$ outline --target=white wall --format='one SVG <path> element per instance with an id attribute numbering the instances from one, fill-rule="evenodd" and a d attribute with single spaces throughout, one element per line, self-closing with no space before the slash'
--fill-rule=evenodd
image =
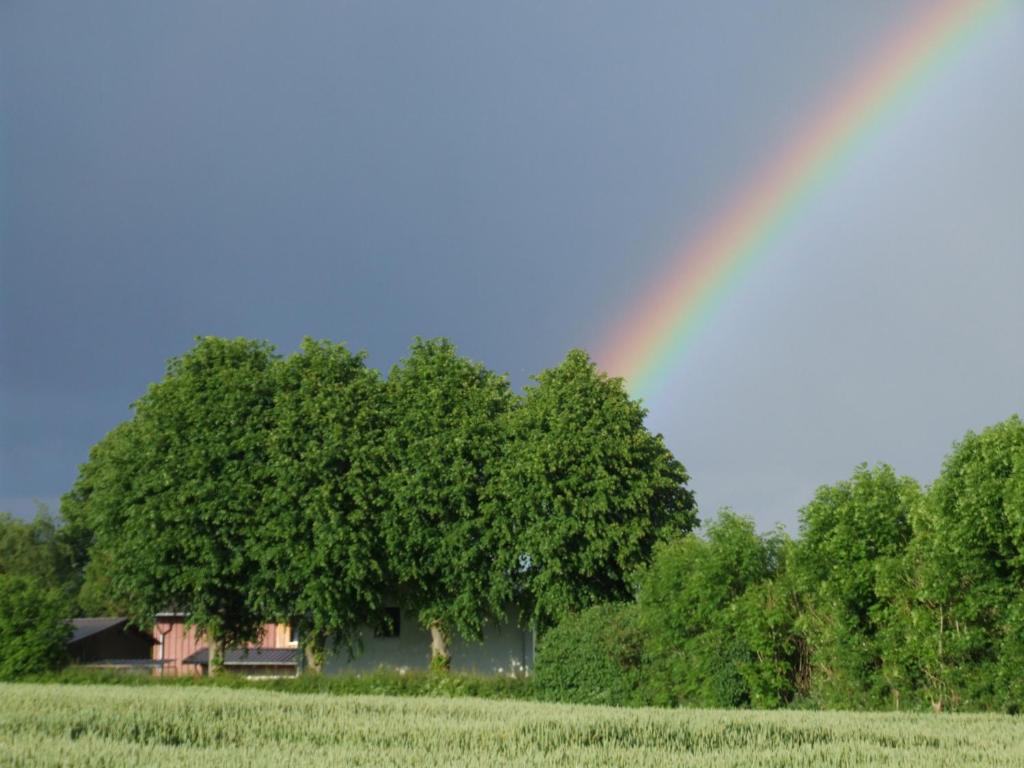
<path id="1" fill-rule="evenodd" d="M 394 638 L 375 637 L 372 630 L 367 629 L 362 632 L 363 650 L 352 660 L 344 647 L 328 654 L 324 664 L 324 671 L 328 673 L 372 671 L 382 667 L 393 669 L 429 669 L 431 639 L 429 631 L 419 625 L 415 612 L 402 611 L 399 636 Z M 481 644 L 454 637 L 451 643 L 451 667 L 453 671 L 487 674 L 507 674 L 529 672 L 533 666 L 533 636 L 530 630 L 520 628 L 509 622 L 501 625 L 485 624 Z"/>

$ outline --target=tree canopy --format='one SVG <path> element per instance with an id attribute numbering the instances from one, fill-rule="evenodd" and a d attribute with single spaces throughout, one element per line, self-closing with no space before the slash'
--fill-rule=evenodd
<path id="1" fill-rule="evenodd" d="M 888 695 L 889 683 L 882 672 L 882 648 L 877 637 L 885 604 L 878 583 L 880 575 L 900 561 L 911 538 L 911 516 L 921 500 L 921 490 L 913 478 L 899 477 L 888 464 L 870 468 L 861 464 L 850 479 L 819 488 L 813 500 L 800 511 L 800 546 L 798 552 L 798 576 L 807 599 L 802 623 L 818 674 L 813 675 L 815 695 L 832 704 L 853 702 L 878 703 Z"/>
<path id="2" fill-rule="evenodd" d="M 274 397 L 272 369 L 275 358 L 271 347 L 261 342 L 205 337 L 185 355 L 170 362 L 164 379 L 154 385 L 135 403 L 135 417 L 116 428 L 94 450 L 73 491 L 70 508 L 96 532 L 95 546 L 110 555 L 112 590 L 126 600 L 137 623 L 147 625 L 158 611 L 185 610 L 211 641 L 211 669 L 216 667 L 220 644 L 245 642 L 257 636 L 266 618 L 251 592 L 262 562 L 250 545 L 250 525 L 271 480 L 267 451 Z"/>
<path id="3" fill-rule="evenodd" d="M 644 412 L 616 380 L 601 375 L 583 352 L 571 352 L 563 364 L 542 374 L 520 399 L 505 378 L 461 356 L 449 340 L 415 340 L 407 357 L 383 380 L 343 345 L 306 339 L 298 353 L 282 358 L 266 342 L 206 337 L 168 366 L 166 375 L 134 403 L 134 415 L 97 443 L 62 506 L 76 545 L 92 554 L 82 595 L 86 602 L 124 605 L 141 626 L 165 610 L 185 611 L 216 648 L 256 640 L 265 621 L 292 621 L 314 660 L 331 644 L 352 646 L 362 628 L 387 622 L 386 608 L 396 605 L 416 612 L 433 634 L 434 652 L 444 666 L 451 635 L 478 640 L 487 621 L 505 621 L 511 613 L 528 622 L 547 623 L 589 605 L 632 595 L 632 577 L 659 538 L 690 529 L 697 519 L 685 469 L 643 424 Z"/>
<path id="4" fill-rule="evenodd" d="M 634 571 L 648 560 L 657 540 L 690 531 L 696 523 L 696 507 L 685 468 L 667 449 L 661 436 L 650 433 L 644 426 L 645 409 L 627 395 L 622 381 L 602 374 L 583 350 L 572 350 L 561 364 L 537 375 L 511 416 L 507 455 L 502 464 L 502 503 L 512 517 L 520 566 L 518 575 L 529 619 L 542 627 L 596 603 L 629 599 L 634 595 Z"/>
<path id="5" fill-rule="evenodd" d="M 507 380 L 458 355 L 448 340 L 417 340 L 406 359 L 393 368 L 386 383 L 387 425 L 385 440 L 388 468 L 385 480 L 388 502 L 381 522 L 398 598 L 417 607 L 422 623 L 434 632 L 434 654 L 441 666 L 447 663 L 447 636 L 453 631 L 470 638 L 479 638 L 485 619 L 503 616 L 511 597 L 510 569 L 511 565 L 508 519 L 494 499 L 494 480 L 506 449 L 506 420 L 514 400 Z"/>
<path id="6" fill-rule="evenodd" d="M 891 575 L 888 591 L 892 605 L 888 615 L 903 645 L 892 642 L 891 663 L 910 684 L 916 683 L 935 708 L 974 706 L 981 702 L 994 702 L 1006 707 L 1020 708 L 1024 703 L 1024 685 L 1019 674 L 1024 665 L 1024 427 L 1019 415 L 977 433 L 969 432 L 947 457 L 941 473 L 914 513 L 914 536 L 903 568 Z"/>
<path id="7" fill-rule="evenodd" d="M 384 463 L 383 442 L 382 384 L 376 372 L 365 368 L 364 355 L 351 353 L 342 345 L 305 339 L 299 352 L 276 364 L 273 376 L 274 402 L 265 452 L 272 478 L 254 511 L 248 534 L 260 568 L 253 587 L 253 605 L 264 616 L 294 624 L 315 665 L 329 643 L 351 644 L 358 626 L 376 621 L 387 586 L 387 554 L 379 533 L 385 506 L 381 484 Z"/>
<path id="8" fill-rule="evenodd" d="M 71 598 L 79 576 L 75 573 L 74 554 L 72 548 L 59 524 L 44 505 L 39 505 L 32 521 L 22 521 L 5 512 L 0 512 L 0 573 L 28 577 L 38 582 L 45 587 L 67 589 Z"/>
<path id="9" fill-rule="evenodd" d="M 0 578 L 11 619 L 0 631 L 9 641 L 32 616 L 64 632 L 71 605 L 125 608 L 141 627 L 165 610 L 184 611 L 209 638 L 213 650 L 256 640 L 265 622 L 292 621 L 314 662 L 329 648 L 355 648 L 362 632 L 385 624 L 393 607 L 415 612 L 431 634 L 436 665 L 446 666 L 451 636 L 479 640 L 488 623 L 514 616 L 539 631 L 548 689 L 583 700 L 731 706 L 918 707 L 1020 710 L 1024 696 L 1024 423 L 1017 415 L 956 443 L 933 486 L 925 489 L 886 465 L 858 465 L 850 478 L 820 487 L 800 513 L 799 537 L 757 532 L 751 520 L 725 509 L 699 531 L 688 474 L 660 437 L 646 430 L 644 407 L 577 349 L 516 395 L 505 378 L 460 355 L 447 339 L 418 340 L 385 380 L 343 345 L 306 339 L 297 353 L 282 357 L 264 342 L 202 338 L 134 403 L 134 414 L 95 445 L 62 505 L 63 523 L 43 514 L 30 524 L 0 515 Z M 62 663 L 58 648 L 30 634 L 7 655 L 7 675 Z M 573 658 L 572 648 L 585 640 L 595 655 L 584 662 Z"/>

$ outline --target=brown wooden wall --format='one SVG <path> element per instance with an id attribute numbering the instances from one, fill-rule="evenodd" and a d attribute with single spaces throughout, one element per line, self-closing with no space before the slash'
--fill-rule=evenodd
<path id="1" fill-rule="evenodd" d="M 170 676 L 183 675 L 203 675 L 203 666 L 183 663 L 181 662 L 196 651 L 208 647 L 205 638 L 198 635 L 196 627 L 185 628 L 186 616 L 174 616 L 172 617 L 158 617 L 157 622 L 153 629 L 153 636 L 157 643 L 153 646 L 152 658 L 156 660 L 163 658 L 164 662 L 162 673 L 159 669 L 154 672 Z M 288 643 L 288 625 L 269 623 L 264 626 L 263 640 L 258 646 L 254 644 L 249 647 L 277 648 L 296 647 Z"/>

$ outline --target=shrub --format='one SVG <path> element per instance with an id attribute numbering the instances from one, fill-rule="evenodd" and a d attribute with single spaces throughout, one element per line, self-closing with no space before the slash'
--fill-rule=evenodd
<path id="1" fill-rule="evenodd" d="M 56 588 L 46 588 L 30 578 L 0 573 L 0 679 L 9 679 L 58 669 L 68 663 L 66 644 L 72 631 L 69 621 L 70 608 L 64 595 Z"/>
<path id="2" fill-rule="evenodd" d="M 654 704 L 720 707 L 754 706 L 773 707 L 790 702 L 796 690 L 801 648 L 793 628 L 797 607 L 790 585 L 779 582 L 789 544 L 781 532 L 758 536 L 753 521 L 724 509 L 706 527 L 706 538 L 690 535 L 661 543 L 655 550 L 653 561 L 641 580 L 638 611 L 645 642 L 645 674 L 643 698 Z"/>
<path id="3" fill-rule="evenodd" d="M 344 673 L 332 675 L 308 672 L 296 677 L 268 678 L 252 678 L 226 671 L 214 677 L 185 675 L 163 677 L 123 671 L 71 666 L 60 671 L 32 675 L 28 680 L 38 683 L 79 685 L 99 685 L 197 687 L 260 689 L 292 694 L 318 693 L 339 696 L 353 695 L 426 696 L 454 698 L 469 697 L 496 699 L 529 699 L 533 697 L 532 678 L 524 677 L 478 675 L 458 672 L 439 674 L 427 671 L 400 672 L 386 669 L 365 673 Z"/>
<path id="4" fill-rule="evenodd" d="M 536 662 L 535 689 L 540 698 L 565 702 L 620 705 L 639 704 L 643 643 L 635 604 L 614 603 L 595 606 L 571 616 L 545 634 L 539 645 Z"/>

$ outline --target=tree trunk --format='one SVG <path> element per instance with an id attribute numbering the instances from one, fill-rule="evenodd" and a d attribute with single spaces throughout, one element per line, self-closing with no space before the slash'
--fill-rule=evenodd
<path id="1" fill-rule="evenodd" d="M 322 671 L 322 667 L 323 653 L 313 643 L 309 643 L 303 647 L 305 663 L 305 670 L 318 674 Z"/>
<path id="2" fill-rule="evenodd" d="M 207 629 L 208 643 L 208 675 L 212 677 L 217 675 L 223 671 L 224 649 L 223 642 L 214 628 Z"/>
<path id="3" fill-rule="evenodd" d="M 431 670 L 445 672 L 449 671 L 451 660 L 447 634 L 440 622 L 436 620 L 430 623 L 431 641 L 431 659 L 430 666 Z"/>

